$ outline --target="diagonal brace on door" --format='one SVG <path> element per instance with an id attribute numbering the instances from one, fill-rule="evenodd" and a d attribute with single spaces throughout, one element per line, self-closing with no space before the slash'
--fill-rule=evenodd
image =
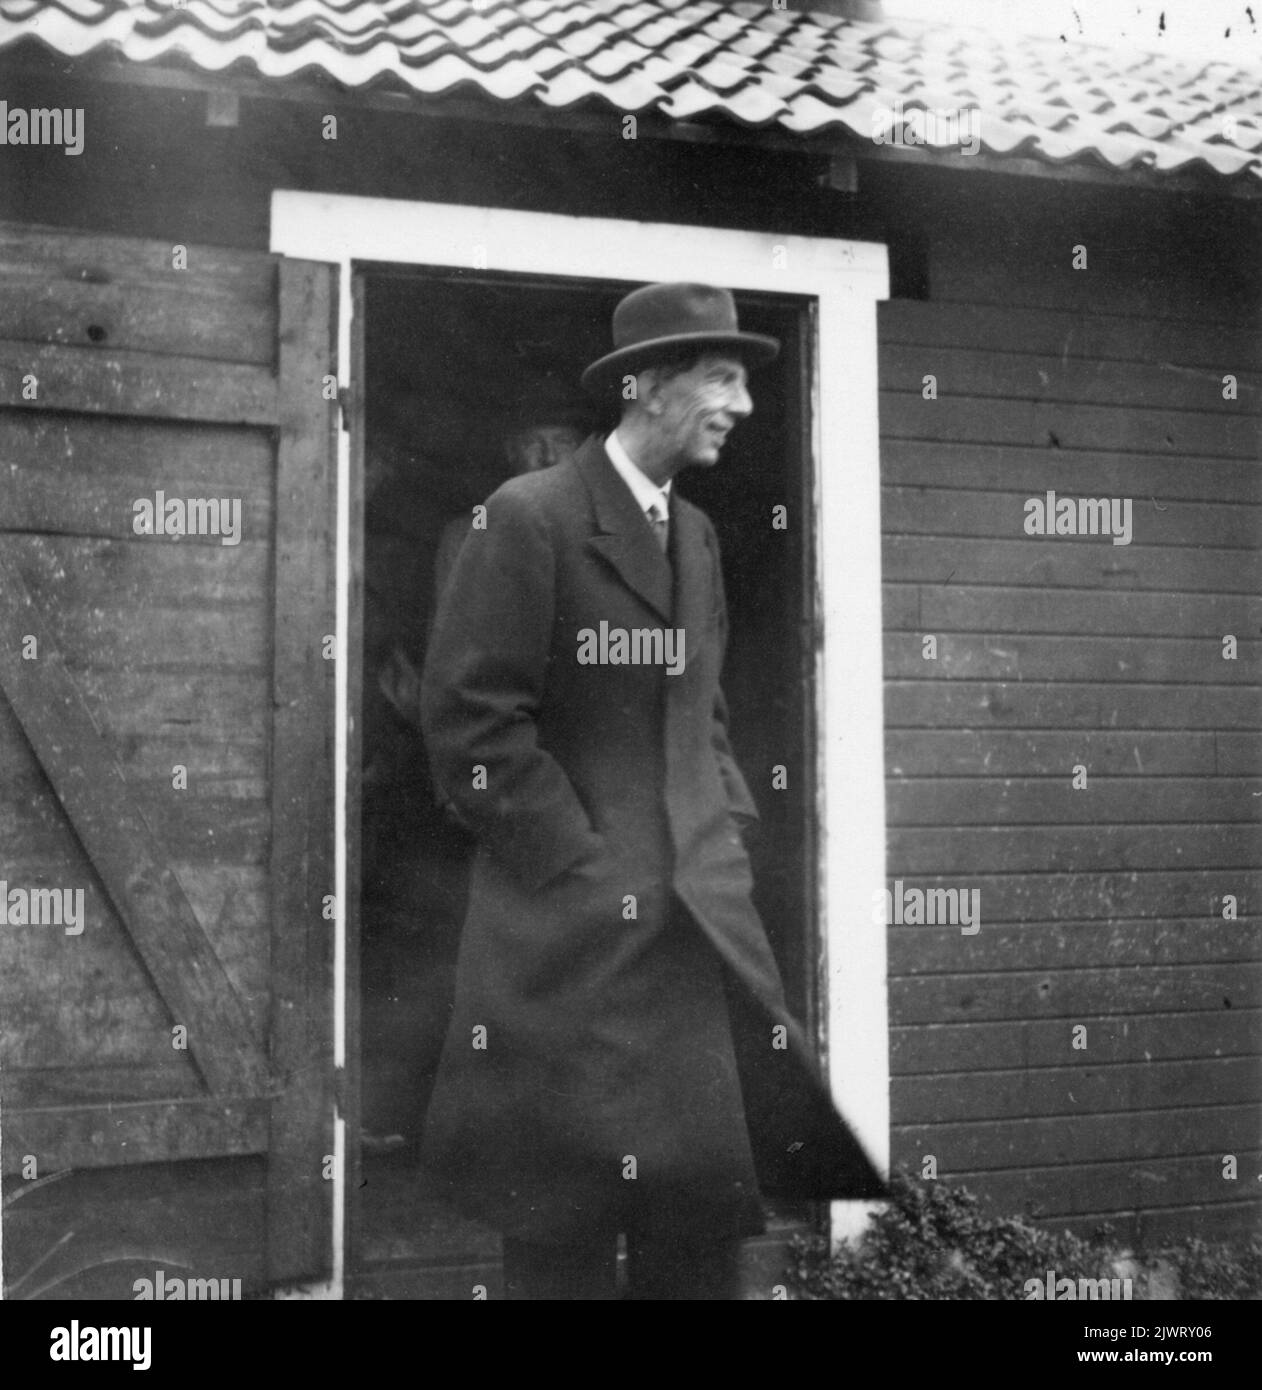
<path id="1" fill-rule="evenodd" d="M 189 1047 L 194 1063 L 214 1095 L 257 1095 L 273 1089 L 267 1061 L 251 1032 L 248 1017 L 121 768 L 103 738 L 60 653 L 41 635 L 39 661 L 23 659 L 21 635 L 50 631 L 12 556 L 0 545 L 0 686 L 173 1020 L 187 1026 Z"/>

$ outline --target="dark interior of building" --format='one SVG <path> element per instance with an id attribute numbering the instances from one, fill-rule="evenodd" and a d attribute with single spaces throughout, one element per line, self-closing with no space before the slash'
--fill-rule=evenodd
<path id="1" fill-rule="evenodd" d="M 471 843 L 439 805 L 412 707 L 435 601 L 435 559 L 446 528 L 489 495 L 511 473 L 503 442 L 525 417 L 522 402 L 550 398 L 587 432 L 616 424 L 583 404 L 574 386 L 584 366 L 608 350 L 611 310 L 629 285 L 384 268 L 364 274 L 366 386 L 360 940 L 361 1075 L 365 1173 L 401 1172 L 413 1161 L 448 1019 Z M 804 533 L 811 476 L 802 324 L 807 307 L 785 298 L 737 296 L 742 327 L 781 338 L 781 356 L 750 379 L 755 413 L 732 434 L 718 468 L 681 474 L 679 490 L 711 517 L 722 549 L 730 629 L 724 681 L 733 747 L 759 806 L 762 822 L 752 846 L 758 905 L 779 958 L 791 1002 L 801 1018 L 812 1013 L 812 902 L 814 745 L 810 735 L 810 536 Z M 371 1257 L 374 1226 L 421 1241 L 421 1225 L 380 1206 L 391 1183 L 378 1180 L 362 1193 L 366 1259 Z"/>

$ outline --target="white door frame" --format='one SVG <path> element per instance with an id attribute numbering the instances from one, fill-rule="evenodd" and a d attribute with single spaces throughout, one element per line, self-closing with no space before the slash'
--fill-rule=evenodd
<path id="1" fill-rule="evenodd" d="M 342 387 L 351 385 L 352 260 L 626 281 L 688 280 L 809 297 L 818 305 L 811 429 L 815 460 L 816 568 L 823 647 L 817 668 L 817 803 L 821 852 L 818 875 L 827 1070 L 834 1097 L 878 1167 L 889 1171 L 889 1074 L 885 928 L 873 923 L 873 904 L 885 888 L 885 851 L 877 329 L 877 303 L 888 297 L 887 253 L 882 245 L 822 238 L 284 190 L 276 190 L 271 205 L 271 251 L 340 265 L 338 358 Z M 346 753 L 350 439 L 342 429 L 338 455 L 336 774 L 335 1066 L 346 1063 Z M 338 1117 L 334 1287 L 342 1286 L 345 1202 L 345 1127 Z M 857 1234 L 872 1208 L 867 1202 L 836 1202 L 832 1214 L 833 1237 Z"/>

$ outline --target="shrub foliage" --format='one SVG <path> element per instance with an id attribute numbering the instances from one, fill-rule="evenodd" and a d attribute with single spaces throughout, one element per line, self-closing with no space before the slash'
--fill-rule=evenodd
<path id="1" fill-rule="evenodd" d="M 1053 1271 L 1057 1279 L 1118 1278 L 1116 1263 L 1124 1254 L 1107 1224 L 1087 1238 L 1039 1229 L 1017 1218 L 989 1216 L 966 1188 L 920 1179 L 901 1169 L 891 1177 L 891 1199 L 857 1244 L 845 1244 L 831 1256 L 824 1241 L 795 1240 L 788 1277 L 795 1298 L 811 1300 L 1024 1300 L 1026 1281 Z M 1134 1261 L 1133 1298 L 1145 1297 L 1148 1272 L 1160 1263 L 1184 1300 L 1262 1298 L 1262 1243 L 1255 1241 L 1243 1254 L 1194 1239 Z"/>

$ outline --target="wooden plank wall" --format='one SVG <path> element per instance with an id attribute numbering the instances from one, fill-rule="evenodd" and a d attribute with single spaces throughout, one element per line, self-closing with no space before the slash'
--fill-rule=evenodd
<path id="1" fill-rule="evenodd" d="M 131 1287 L 123 1278 L 137 1261 L 229 1262 L 249 1285 L 323 1276 L 329 1265 L 330 1045 L 331 951 L 321 905 L 332 880 L 330 674 L 322 635 L 331 627 L 334 407 L 323 393 L 335 332 L 334 274 L 327 267 L 193 245 L 178 266 L 167 244 L 0 227 L 0 765 L 0 878 L 19 888 L 84 890 L 82 931 L 12 923 L 0 936 L 0 1055 L 6 1172 L 21 1172 L 20 1208 L 5 1194 L 6 1287 L 13 1296 L 57 1296 Z M 213 498 L 232 508 L 229 534 L 136 534 L 134 503 Z M 222 1210 L 191 1244 L 184 1226 L 188 1204 L 169 1199 L 183 1180 L 190 1201 Z M 117 1230 L 99 1220 L 102 1201 L 115 1210 Z M 173 1045 L 173 1025 L 183 1025 L 188 1045 Z"/>
<path id="2" fill-rule="evenodd" d="M 38 610 L 39 658 L 59 665 L 72 682 L 243 1008 L 243 1025 L 260 1052 L 267 1046 L 270 1007 L 268 857 L 271 838 L 270 749 L 277 313 L 276 267 L 267 258 L 189 246 L 188 269 L 173 277 L 169 245 L 0 228 L 0 384 L 0 544 Z M 11 886 L 84 888 L 85 929 L 72 938 L 51 927 L 8 927 L 0 938 L 0 1020 L 6 1171 L 23 1170 L 5 1214 L 5 1280 L 10 1297 L 131 1297 L 131 1279 L 159 1265 L 261 1279 L 265 1215 L 258 1159 L 194 1165 L 92 1170 L 103 1162 L 255 1152 L 268 1144 L 268 1101 L 212 1102 L 190 1052 L 173 1049 L 171 1004 L 160 994 L 8 701 L 0 697 L 0 874 Z M 133 501 L 168 496 L 241 498 L 241 544 L 225 547 L 218 536 L 144 537 L 133 532 Z M 39 380 L 36 401 L 23 400 L 18 389 L 28 371 Z M 173 786 L 175 765 L 187 768 L 187 790 Z"/>
<path id="3" fill-rule="evenodd" d="M 1262 892 L 1260 663 L 1262 491 L 1258 454 L 1262 380 L 1254 296 L 1158 262 L 1148 283 L 1137 262 L 1101 251 L 1098 271 L 1072 273 L 1069 246 L 1006 226 L 982 236 L 965 219 L 936 238 L 930 302 L 892 301 L 880 310 L 889 879 L 910 888 L 955 887 L 980 890 L 980 931 L 966 936 L 957 926 L 890 926 L 893 1161 L 968 1185 L 1000 1210 L 1085 1230 L 1106 1219 L 1136 1239 L 1258 1230 L 1259 897 Z M 1028 537 L 1023 503 L 1052 489 L 1060 496 L 1132 499 L 1133 541 Z M 1225 894 L 1239 899 L 1238 920 L 1222 919 Z M 1223 399 L 1226 373 L 1237 376 L 1238 400 Z M 1237 659 L 1223 658 L 1224 634 L 1238 637 Z M 937 637 L 937 660 L 924 659 L 925 636 Z M 1227 1154 L 1237 1156 L 1238 1178 L 1223 1177 Z M 925 399 L 924 376 L 936 376 L 937 400 Z M 1086 767 L 1087 787 L 1073 789 L 1074 766 Z"/>
<path id="4" fill-rule="evenodd" d="M 32 371 L 39 383 L 37 403 L 0 410 L 0 537 L 47 622 L 42 650 L 58 652 L 166 852 L 263 1044 L 269 995 L 266 876 L 269 823 L 267 738 L 272 662 L 270 615 L 274 448 L 269 431 L 249 427 L 275 390 L 276 298 L 274 264 L 196 247 L 173 296 L 169 250 L 145 243 L 8 232 L 0 238 L 1 359 L 6 383 Z M 171 1048 L 169 1020 L 7 702 L 0 700 L 0 756 L 6 771 L 0 804 L 4 875 L 12 885 L 67 884 L 86 888 L 88 929 L 73 940 L 37 927 L 8 929 L 0 984 L 7 1107 L 190 1095 L 200 1090 L 186 1054 Z M 224 547 L 219 537 L 140 537 L 133 532 L 133 500 L 168 496 L 241 498 L 241 543 Z M 187 790 L 172 786 L 175 765 L 187 767 Z M 97 276 L 83 271 L 84 257 L 103 268 Z"/>
<path id="5" fill-rule="evenodd" d="M 33 371 L 39 380 L 37 407 L 0 410 L 0 535 L 48 623 L 43 646 L 58 650 L 171 861 L 263 1043 L 268 999 L 266 857 L 269 835 L 267 736 L 272 664 L 270 613 L 274 447 L 268 431 L 251 428 L 251 402 L 274 394 L 275 266 L 197 247 L 174 296 L 169 257 L 160 265 L 153 244 L 97 239 L 85 253 L 110 269 L 96 278 L 82 275 L 83 239 L 7 233 L 0 240 L 1 364 L 7 382 Z M 185 1054 L 170 1047 L 170 1023 L 8 704 L 0 699 L 0 757 L 6 770 L 0 809 L 4 875 L 10 883 L 84 886 L 90 928 L 72 940 L 44 927 L 9 928 L 0 983 L 0 1017 L 5 1019 L 5 1105 L 193 1095 L 200 1089 Z M 169 496 L 241 498 L 241 543 L 226 547 L 218 537 L 140 537 L 133 532 L 133 500 Z M 187 767 L 187 790 L 172 787 L 175 765 Z M 66 408 L 90 400 L 92 414 Z"/>

